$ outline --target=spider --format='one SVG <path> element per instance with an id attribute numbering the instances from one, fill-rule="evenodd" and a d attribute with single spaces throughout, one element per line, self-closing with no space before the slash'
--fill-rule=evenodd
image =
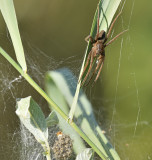
<path id="1" fill-rule="evenodd" d="M 90 41 L 93 46 L 91 50 L 88 55 L 88 57 L 81 76 L 79 81 L 81 80 L 89 64 L 89 66 L 88 71 L 85 76 L 81 84 L 81 87 L 84 84 L 87 79 L 87 78 L 93 67 L 94 62 L 95 60 L 97 64 L 88 82 L 85 86 L 87 86 L 93 77 L 95 73 L 96 74 L 97 74 L 94 81 L 95 83 L 99 77 L 100 74 L 102 69 L 105 57 L 105 47 L 106 47 L 114 41 L 121 35 L 125 32 L 128 30 L 125 30 L 123 31 L 117 35 L 111 40 L 108 43 L 107 41 L 111 33 L 113 27 L 118 17 L 120 16 L 121 12 L 116 16 L 111 25 L 107 34 L 106 33 L 104 30 L 101 30 L 99 33 L 99 4 L 98 6 L 98 10 L 97 27 L 97 33 L 95 37 L 95 39 L 89 35 L 85 39 L 88 43 L 89 39 Z"/>

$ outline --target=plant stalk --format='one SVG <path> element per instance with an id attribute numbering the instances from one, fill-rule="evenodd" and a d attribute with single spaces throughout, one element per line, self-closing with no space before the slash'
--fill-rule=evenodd
<path id="1" fill-rule="evenodd" d="M 31 77 L 21 69 L 21 67 L 6 53 L 0 46 L 0 52 L 10 63 L 29 83 L 38 93 L 46 99 L 46 100 L 54 109 L 56 111 L 68 122 L 68 117 L 60 108 L 49 96 L 45 93 Z M 100 150 L 86 135 L 74 122 L 69 123 L 69 125 L 85 140 L 93 149 L 103 160 L 108 160 L 109 158 L 103 154 Z M 50 106 L 49 108 L 51 109 Z"/>

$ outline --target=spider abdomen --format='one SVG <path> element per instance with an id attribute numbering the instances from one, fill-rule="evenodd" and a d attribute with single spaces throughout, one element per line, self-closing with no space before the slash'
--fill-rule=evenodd
<path id="1" fill-rule="evenodd" d="M 95 47 L 95 50 L 96 54 L 95 52 L 96 56 L 100 55 L 104 55 L 104 45 L 102 43 L 98 42 L 97 42 L 94 47 Z"/>

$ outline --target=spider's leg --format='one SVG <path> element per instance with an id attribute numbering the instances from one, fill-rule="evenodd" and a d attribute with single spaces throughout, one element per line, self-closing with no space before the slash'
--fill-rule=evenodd
<path id="1" fill-rule="evenodd" d="M 92 51 L 91 50 L 88 56 L 87 60 L 82 73 L 80 78 L 79 81 L 80 82 L 81 78 L 82 80 L 83 74 L 84 74 L 87 67 L 88 66 L 91 55 Z"/>
<path id="2" fill-rule="evenodd" d="M 85 39 L 86 43 L 87 41 L 88 43 L 89 39 L 92 44 L 96 42 L 93 38 L 92 36 L 88 35 Z"/>
<path id="3" fill-rule="evenodd" d="M 104 58 L 103 57 L 102 62 L 97 75 L 94 81 L 95 83 L 97 81 L 101 72 L 104 62 Z"/>
<path id="4" fill-rule="evenodd" d="M 93 65 L 94 55 L 92 52 L 91 56 L 90 65 L 87 73 L 83 80 L 84 81 L 80 84 L 83 85 L 87 78 L 91 70 Z"/>
<path id="5" fill-rule="evenodd" d="M 102 57 L 100 55 L 97 60 L 98 60 L 97 66 L 96 67 L 91 77 L 88 82 L 85 86 L 87 86 L 90 82 L 99 68 L 102 62 Z"/>
<path id="6" fill-rule="evenodd" d="M 112 23 L 110 27 L 107 35 L 107 39 L 108 39 L 111 33 L 113 27 L 116 21 L 122 12 L 119 12 L 119 13 L 115 18 Z"/>
<path id="7" fill-rule="evenodd" d="M 112 43 L 114 41 L 120 36 L 127 31 L 129 31 L 127 30 L 129 29 L 125 30 L 120 33 L 111 40 L 106 44 L 103 46 L 105 47 Z"/>

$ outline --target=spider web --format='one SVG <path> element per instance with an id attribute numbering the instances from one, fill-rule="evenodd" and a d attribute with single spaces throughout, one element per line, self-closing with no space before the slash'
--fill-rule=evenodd
<path id="1" fill-rule="evenodd" d="M 0 148 L 1 152 L 0 153 L 0 159 L 9 159 L 9 158 L 13 159 L 32 160 L 30 159 L 40 160 L 47 159 L 43 155 L 43 150 L 41 146 L 37 142 L 33 136 L 29 132 L 22 124 L 18 124 L 18 119 L 15 114 L 16 99 L 20 97 L 25 97 L 31 95 L 36 102 L 41 106 L 43 105 L 42 109 L 46 116 L 50 113 L 47 103 L 40 95 L 33 90 L 22 76 L 18 75 L 18 73 L 14 70 L 10 64 L 5 61 L 5 62 L 0 63 L 1 72 L 0 73 L 0 99 L 2 108 L 0 112 L 1 117 L 0 130 L 0 136 L 4 138 L 0 138 L 0 144 L 1 142 Z M 43 52 L 29 43 L 29 41 L 24 41 L 26 56 L 28 67 L 28 71 L 32 78 L 43 88 L 43 85 L 45 74 L 48 71 L 57 69 L 65 66 L 73 70 L 76 75 L 83 60 L 75 57 L 77 56 L 72 56 L 67 58 L 61 59 L 57 61 L 51 57 L 48 56 Z M 49 129 L 49 138 L 50 146 L 53 146 L 56 136 L 56 134 L 59 128 L 54 128 Z M 11 156 L 6 154 L 5 150 L 12 152 Z M 72 63 L 74 64 L 74 68 L 72 67 Z M 7 119 L 9 120 L 6 123 L 5 120 Z M 15 121 L 11 121 L 11 119 L 15 119 Z M 72 80 L 71 78 L 71 83 L 73 83 Z M 7 44 L 8 46 L 11 44 Z M 16 128 L 15 130 L 12 128 Z M 7 107 L 10 106 L 11 108 Z M 9 146 L 8 142 L 9 140 Z"/>
<path id="2" fill-rule="evenodd" d="M 111 56 L 114 54 L 112 49 L 106 49 L 106 57 L 104 67 L 101 78 L 101 92 L 98 91 L 98 96 L 96 97 L 92 96 L 96 91 L 95 87 L 100 88 L 96 86 L 90 90 L 88 94 L 91 100 L 96 108 L 95 112 L 98 118 L 99 123 L 105 130 L 106 134 L 122 159 L 130 160 L 139 159 L 151 159 L 151 148 L 152 144 L 149 143 L 150 139 L 148 131 L 151 132 L 151 120 L 146 120 L 149 118 L 143 118 L 142 115 L 145 112 L 141 103 L 142 99 L 140 94 L 142 94 L 141 90 L 141 86 L 139 86 L 139 74 L 137 70 L 134 65 L 131 65 L 136 62 L 131 59 L 135 53 L 134 43 L 132 39 L 132 35 L 129 33 L 127 33 L 127 37 L 123 36 L 120 38 L 119 43 L 117 57 Z M 134 10 L 135 4 L 135 0 L 131 4 L 130 8 L 128 7 L 129 11 L 128 20 L 128 24 L 125 17 L 121 16 L 121 26 L 122 30 L 128 28 L 130 33 L 132 26 L 132 18 Z M 129 1 L 123 1 L 120 8 L 124 11 L 128 2 Z M 124 63 L 128 63 L 129 69 L 128 71 L 124 66 Z M 114 27 L 111 37 L 117 34 Z M 112 66 L 118 69 L 112 70 Z M 115 43 L 111 48 L 118 44 Z M 147 138 L 143 137 L 147 134 Z M 130 101 L 128 104 L 127 100 Z M 124 62 L 124 57 L 126 58 Z M 113 75 L 112 71 L 115 73 Z M 122 84 L 127 86 L 122 86 Z M 117 61 L 116 63 L 113 61 Z M 108 109 L 105 108 L 108 107 Z"/>
<path id="3" fill-rule="evenodd" d="M 99 124 L 105 131 L 106 135 L 122 159 L 129 160 L 133 160 L 152 159 L 152 154 L 150 150 L 152 146 L 151 142 L 150 132 L 152 128 L 150 120 L 143 120 L 141 117 L 142 110 L 141 97 L 141 88 L 138 84 L 138 76 L 134 67 L 132 65 L 127 71 L 123 64 L 127 62 L 130 66 L 134 61 L 132 58 L 135 52 L 134 45 L 131 34 L 127 32 L 127 36 L 123 36 L 110 47 L 106 49 L 106 57 L 104 67 L 99 80 L 93 87 L 88 87 L 84 89 L 89 99 L 92 103 L 94 107 L 94 113 Z M 1 58 L 0 63 L 0 99 L 1 105 L 0 116 L 0 159 L 16 159 L 37 160 L 46 159 L 39 153 L 43 152 L 41 146 L 36 142 L 31 134 L 18 122 L 18 118 L 15 114 L 15 110 L 16 98 L 29 96 L 29 92 L 37 103 L 41 106 L 43 111 L 47 116 L 50 111 L 48 109 L 47 104 L 41 96 L 36 93 L 23 78 L 13 69 L 11 65 Z M 36 46 L 33 45 L 28 38 L 23 36 L 22 38 L 25 50 L 26 58 L 28 65 L 28 72 L 37 83 L 43 88 L 43 84 L 45 73 L 50 70 L 55 70 L 62 67 L 67 67 L 71 69 L 73 73 L 77 76 L 79 75 L 80 67 L 83 60 L 81 56 L 77 55 L 66 57 L 54 58 L 48 55 Z M 126 20 L 123 14 L 118 21 L 122 25 L 114 27 L 111 37 L 117 34 L 121 30 L 128 28 L 131 30 L 132 21 L 131 21 L 134 9 L 136 4 L 135 1 L 130 2 L 128 20 Z M 8 47 L 5 49 L 13 58 L 14 54 L 12 48 L 11 41 L 7 30 L 4 31 L 7 33 L 0 33 L 1 44 Z M 52 145 L 55 139 L 55 134 L 58 128 L 54 128 L 49 131 L 50 142 Z M 124 10 L 128 2 L 129 1 L 122 1 L 120 8 Z M 122 84 L 126 80 L 122 77 L 127 75 L 128 83 Z M 128 100 L 132 101 L 127 105 L 124 103 Z M 126 84 L 130 90 L 122 86 Z M 147 136 L 146 141 L 144 137 L 145 133 Z M 69 52 L 64 48 L 63 48 L 64 52 Z M 117 53 L 114 57 L 112 52 Z M 56 46 L 59 44 L 54 42 Z M 124 50 L 127 46 L 128 50 Z M 126 71 L 126 75 L 122 73 Z M 70 83 L 73 83 L 72 78 Z M 95 159 L 99 159 L 97 156 Z M 127 92 L 122 91 L 123 89 Z"/>

